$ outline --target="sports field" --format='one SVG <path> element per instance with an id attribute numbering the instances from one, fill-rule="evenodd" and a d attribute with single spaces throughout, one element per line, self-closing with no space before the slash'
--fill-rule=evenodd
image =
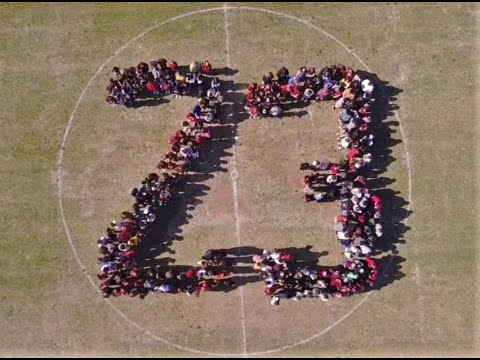
<path id="1" fill-rule="evenodd" d="M 408 3 L 368 4 L 265 3 L 85 4 L 50 3 L 28 4 L 0 3 L 1 149 L 0 190 L 3 238 L 0 244 L 0 356 L 68 356 L 227 357 L 466 356 L 478 354 L 478 210 L 478 72 L 480 7 L 476 4 L 438 3 L 429 5 Z M 263 286 L 246 260 L 259 249 L 282 247 L 325 266 L 342 262 L 342 250 L 334 240 L 333 219 L 340 212 L 336 204 L 308 204 L 304 202 L 298 164 L 318 159 L 338 160 L 335 116 L 329 102 L 292 110 L 280 119 L 244 120 L 240 115 L 245 86 L 283 65 L 294 71 L 305 65 L 319 68 L 339 62 L 374 74 L 382 83 L 386 101 L 377 130 L 380 152 L 376 161 L 376 176 L 369 185 L 385 198 L 386 217 L 383 249 L 390 262 L 376 290 L 346 299 L 286 301 L 274 308 L 263 293 Z M 157 103 L 134 109 L 112 108 L 105 103 L 105 88 L 113 66 L 126 67 L 161 57 L 173 58 L 180 64 L 207 60 L 222 71 L 227 103 L 222 124 L 201 169 L 189 178 L 182 197 L 173 205 L 170 217 L 158 223 L 159 242 L 142 248 L 144 261 L 156 264 L 194 264 L 208 248 L 225 248 L 245 256 L 237 265 L 243 285 L 234 291 L 202 293 L 199 298 L 177 295 L 158 297 L 103 299 L 98 290 L 97 240 L 111 221 L 132 204 L 128 191 L 154 169 L 169 140 L 196 100 L 168 97 Z M 158 244 L 169 241 L 168 249 Z"/>

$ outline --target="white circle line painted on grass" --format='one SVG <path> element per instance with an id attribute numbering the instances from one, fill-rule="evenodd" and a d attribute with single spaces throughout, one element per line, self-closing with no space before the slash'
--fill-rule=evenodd
<path id="1" fill-rule="evenodd" d="M 88 82 L 82 91 L 69 118 L 59 153 L 57 164 L 57 194 L 59 206 L 59 212 L 69 244 L 80 267 L 84 274 L 95 289 L 100 293 L 98 286 L 87 272 L 76 248 L 67 223 L 63 206 L 63 165 L 65 150 L 69 135 L 74 122 L 74 118 L 80 104 L 83 100 L 87 90 L 105 67 L 106 65 L 131 44 L 157 28 L 189 16 L 207 13 L 216 11 L 235 10 L 242 10 L 263 12 L 290 19 L 303 24 L 320 32 L 344 48 L 347 52 L 361 63 L 365 67 L 367 71 L 371 72 L 367 65 L 350 49 L 346 45 L 329 33 L 305 20 L 286 14 L 266 9 L 242 6 L 224 6 L 199 10 L 180 15 L 163 21 L 154 25 L 141 33 L 116 50 L 114 54 L 101 64 L 99 68 Z M 208 356 L 231 357 L 243 356 L 246 354 L 238 353 L 215 353 L 198 350 L 172 343 L 159 337 L 130 319 L 108 299 L 105 299 L 106 303 L 119 315 L 130 324 L 156 340 L 160 341 L 167 345 L 174 347 L 181 350 Z M 309 342 L 317 338 L 338 325 L 355 312 L 368 298 L 371 293 L 370 291 L 356 306 L 335 322 L 318 333 L 308 338 L 290 345 L 266 351 L 248 353 L 245 355 L 254 356 L 261 356 L 291 349 Z M 408 172 L 408 203 L 407 210 L 410 211 L 412 204 L 412 180 L 410 156 L 405 135 L 401 121 L 396 111 L 393 112 L 399 124 L 400 130 L 404 145 L 404 151 L 406 159 L 406 165 Z M 408 224 L 408 217 L 404 223 Z"/>
<path id="2" fill-rule="evenodd" d="M 239 175 L 237 170 L 233 170 L 230 175 L 233 180 L 236 180 L 237 179 Z"/>

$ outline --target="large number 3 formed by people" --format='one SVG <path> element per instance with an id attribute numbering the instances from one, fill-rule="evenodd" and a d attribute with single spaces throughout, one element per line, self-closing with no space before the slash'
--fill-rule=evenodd
<path id="1" fill-rule="evenodd" d="M 340 162 L 316 161 L 300 164 L 306 203 L 340 201 L 340 212 L 335 219 L 334 227 L 337 241 L 344 249 L 344 262 L 338 266 L 322 267 L 297 263 L 293 255 L 274 249 L 264 251 L 252 257 L 253 268 L 265 283 L 265 294 L 270 296 L 272 305 L 278 305 L 282 299 L 318 298 L 325 302 L 332 298 L 342 298 L 370 290 L 378 279 L 381 263 L 373 258 L 377 242 L 383 236 L 382 219 L 382 200 L 367 187 L 367 171 L 372 158 L 370 151 L 375 142 L 371 127 L 375 119 L 375 85 L 367 74 L 339 64 L 320 69 L 302 67 L 292 75 L 287 68 L 281 67 L 276 74 L 270 73 L 264 75 L 260 82 L 248 84 L 243 106 L 251 119 L 282 116 L 284 106 L 321 101 L 333 101 L 333 110 L 338 113 L 338 149 L 346 154 Z M 120 221 L 113 221 L 98 243 L 100 254 L 100 288 L 104 297 L 130 296 L 143 298 L 148 294 L 182 293 L 198 296 L 201 292 L 221 288 L 234 288 L 239 285 L 234 280 L 228 266 L 228 251 L 221 249 L 209 249 L 197 264 L 184 271 L 176 271 L 168 266 L 151 268 L 139 266 L 137 248 L 149 234 L 161 208 L 175 196 L 183 176 L 202 159 L 202 151 L 211 137 L 211 126 L 221 123 L 222 85 L 210 63 L 193 61 L 189 66 L 180 66 L 174 61 L 160 59 L 149 64 L 142 62 L 135 67 L 121 70 L 114 66 L 107 88 L 109 105 L 132 107 L 141 99 L 150 98 L 156 99 L 165 95 L 197 97 L 198 102 L 185 118 L 180 129 L 169 140 L 170 149 L 157 164 L 158 171 L 150 173 L 131 193 L 135 200 L 131 210 L 122 212 Z"/>

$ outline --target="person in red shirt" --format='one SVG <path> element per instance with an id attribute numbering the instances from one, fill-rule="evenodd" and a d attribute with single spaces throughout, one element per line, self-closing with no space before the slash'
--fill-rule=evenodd
<path id="1" fill-rule="evenodd" d="M 176 61 L 172 60 L 170 62 L 170 66 L 169 66 L 172 71 L 174 72 L 178 71 L 178 65 Z"/>
<path id="2" fill-rule="evenodd" d="M 120 242 L 126 242 L 132 237 L 133 227 L 133 223 L 129 222 L 124 222 L 126 223 L 122 223 L 122 229 L 121 229 L 119 237 L 118 237 Z"/>
<path id="3" fill-rule="evenodd" d="M 223 270 L 216 276 L 216 280 L 223 280 L 231 278 L 231 274 L 230 272 L 226 270 Z"/>
<path id="4" fill-rule="evenodd" d="M 232 274 L 227 270 L 223 270 L 215 277 L 215 281 L 216 285 L 225 287 L 229 288 L 237 286 L 236 285 L 232 278 Z"/>
<path id="5" fill-rule="evenodd" d="M 299 100 L 301 99 L 303 95 L 303 91 L 297 86 L 295 86 L 291 92 L 290 94 L 295 100 Z"/>
<path id="6" fill-rule="evenodd" d="M 285 253 L 281 253 L 280 256 L 280 261 L 287 263 L 292 263 L 294 262 L 294 258 L 291 254 Z"/>
<path id="7" fill-rule="evenodd" d="M 147 90 L 151 93 L 153 94 L 154 100 L 155 100 L 159 97 L 160 93 L 160 87 L 157 81 L 148 81 L 146 85 Z"/>
<path id="8" fill-rule="evenodd" d="M 202 65 L 202 67 L 201 69 L 203 74 L 207 75 L 211 75 L 213 70 L 213 68 L 209 61 L 205 61 Z"/>
<path id="9" fill-rule="evenodd" d="M 331 174 L 336 175 L 340 174 L 340 173 L 342 170 L 339 165 L 335 164 L 331 166 L 330 171 Z"/>
<path id="10" fill-rule="evenodd" d="M 355 74 L 354 70 L 350 67 L 348 66 L 346 70 L 345 77 L 345 79 L 351 82 L 353 79 L 355 75 Z"/>
<path id="11" fill-rule="evenodd" d="M 259 117 L 261 117 L 261 112 L 257 106 L 253 105 L 249 107 L 249 114 L 251 119 L 255 119 Z"/>
<path id="12" fill-rule="evenodd" d="M 131 249 L 126 252 L 125 253 L 125 257 L 129 259 L 134 259 L 138 253 L 134 250 Z"/>
<path id="13" fill-rule="evenodd" d="M 291 84 L 286 84 L 281 86 L 281 91 L 282 91 L 284 95 L 289 95 L 293 90 L 293 86 L 289 85 Z"/>
<path id="14" fill-rule="evenodd" d="M 366 182 L 366 180 L 364 176 L 357 176 L 354 180 L 355 183 L 358 183 L 364 186 L 365 186 Z"/>
<path id="15" fill-rule="evenodd" d="M 368 278 L 374 283 L 378 280 L 379 276 L 379 272 L 378 269 L 373 269 L 369 275 Z"/>
<path id="16" fill-rule="evenodd" d="M 359 214 L 357 218 L 357 220 L 361 225 L 365 225 L 367 222 L 368 221 L 366 216 L 364 215 L 366 214 Z"/>
<path id="17" fill-rule="evenodd" d="M 376 195 L 373 195 L 372 198 L 372 200 L 374 204 L 374 209 L 377 210 L 381 210 L 383 206 L 381 198 Z"/>
<path id="18" fill-rule="evenodd" d="M 192 268 L 190 269 L 186 272 L 186 278 L 189 280 L 195 280 L 199 277 L 197 277 L 197 272 Z"/>
<path id="19" fill-rule="evenodd" d="M 354 158 L 361 156 L 361 150 L 358 148 L 354 148 L 350 150 L 347 156 L 350 163 L 351 162 L 355 159 Z"/>
<path id="20" fill-rule="evenodd" d="M 270 287 L 266 287 L 264 291 L 267 296 L 270 296 L 274 294 L 280 287 L 279 285 L 274 285 Z"/>
<path id="21" fill-rule="evenodd" d="M 368 268 L 373 269 L 375 269 L 377 267 L 376 260 L 372 258 L 367 258 L 366 261 Z"/>
<path id="22" fill-rule="evenodd" d="M 332 96 L 334 100 L 341 98 L 343 95 L 343 91 L 342 93 L 341 88 L 337 87 L 335 87 Z"/>
<path id="23" fill-rule="evenodd" d="M 331 278 L 330 282 L 330 286 L 336 288 L 338 290 L 340 290 L 343 284 L 342 285 L 342 280 L 338 277 L 334 277 L 336 278 Z"/>
<path id="24" fill-rule="evenodd" d="M 186 133 L 184 131 L 180 130 L 177 130 L 175 134 L 175 138 L 178 140 L 180 140 L 186 137 Z"/>
<path id="25" fill-rule="evenodd" d="M 200 291 L 206 291 L 211 290 L 211 282 L 208 280 L 202 280 L 199 284 L 197 292 L 199 294 Z M 198 295 L 197 296 L 198 298 Z"/>
<path id="26" fill-rule="evenodd" d="M 198 125 L 198 121 L 197 117 L 193 114 L 192 113 L 188 113 L 186 119 L 187 117 L 188 122 L 189 122 L 191 127 L 196 127 Z"/>
<path id="27" fill-rule="evenodd" d="M 175 136 L 173 136 L 169 139 L 168 143 L 173 146 L 175 146 L 179 144 L 180 140 L 180 139 Z"/>
<path id="28" fill-rule="evenodd" d="M 251 104 L 255 101 L 256 95 L 255 97 L 255 92 L 248 92 L 246 98 L 247 102 L 250 104 Z"/>

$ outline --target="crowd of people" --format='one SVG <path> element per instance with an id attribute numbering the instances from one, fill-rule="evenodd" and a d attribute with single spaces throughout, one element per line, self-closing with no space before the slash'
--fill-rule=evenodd
<path id="1" fill-rule="evenodd" d="M 351 67 L 346 67 L 341 64 L 323 68 L 317 73 L 316 68 L 301 67 L 294 75 L 290 75 L 289 70 L 283 66 L 277 71 L 276 76 L 271 72 L 263 75 L 261 83 L 252 83 L 247 86 L 245 99 L 246 103 L 245 108 L 249 113 L 251 118 L 258 118 L 264 116 L 280 117 L 283 113 L 284 105 L 288 103 L 307 103 L 314 100 L 318 101 L 335 100 L 334 109 L 342 108 L 346 110 L 356 110 L 365 118 L 370 114 L 370 108 L 373 103 L 373 83 L 367 79 L 362 80 Z M 350 127 L 357 124 L 358 119 L 348 126 Z M 349 123 L 349 118 L 345 117 L 345 122 Z M 357 127 L 362 127 L 359 123 Z"/>
<path id="2" fill-rule="evenodd" d="M 368 79 L 363 79 L 352 68 L 334 64 L 317 73 L 315 69 L 303 67 L 292 76 L 284 66 L 274 76 L 271 72 L 263 76 L 261 83 L 249 84 L 246 91 L 246 107 L 252 119 L 265 116 L 280 117 L 286 104 L 297 104 L 302 102 L 334 100 L 333 108 L 338 111 L 338 148 L 346 152 L 345 157 L 337 163 L 316 161 L 300 164 L 300 170 L 309 172 L 302 177 L 306 202 L 340 201 L 341 214 L 336 217 L 334 226 L 337 240 L 344 248 L 345 262 L 338 267 L 324 268 L 300 265 L 292 255 L 276 250 L 264 250 L 262 255 L 253 256 L 254 267 L 265 284 L 265 294 L 271 297 L 271 305 L 278 305 L 282 299 L 319 298 L 325 302 L 331 297 L 340 298 L 364 291 L 373 286 L 379 276 L 379 264 L 373 257 L 377 240 L 383 236 L 382 217 L 383 200 L 370 191 L 366 183 L 368 165 L 373 159 L 370 149 L 375 140 L 371 130 L 375 85 Z M 118 67 L 112 68 L 113 77 L 107 87 L 107 102 L 113 105 L 134 106 L 136 97 L 149 92 L 155 99 L 162 94 L 199 96 L 198 104 L 187 114 L 182 126 L 169 140 L 169 151 L 162 156 L 157 166 L 158 172 L 150 173 L 131 193 L 135 200 L 131 210 L 122 212 L 120 222 L 113 221 L 102 238 L 98 240 L 101 288 L 103 296 L 145 296 L 150 292 L 159 295 L 166 293 L 182 293 L 199 295 L 201 291 L 237 287 L 227 266 L 225 250 L 208 250 L 195 267 L 180 270 L 170 267 L 141 268 L 137 262 L 137 247 L 146 238 L 162 207 L 174 196 L 181 178 L 202 155 L 202 147 L 211 138 L 210 125 L 219 121 L 219 108 L 223 99 L 218 78 L 212 76 L 213 70 L 208 61 L 203 63 L 193 62 L 183 72 L 176 62 L 160 59 L 149 64 L 141 62 L 137 66 L 120 71 Z"/>
<path id="3" fill-rule="evenodd" d="M 206 96 L 205 92 L 210 92 L 207 96 L 216 98 L 220 95 L 217 93 L 220 82 L 217 77 L 213 79 L 217 86 L 207 89 L 206 84 L 213 73 L 212 65 L 207 61 L 201 63 L 194 61 L 188 66 L 180 67 L 175 60 L 166 61 L 168 60 L 163 58 L 152 62 L 151 60 L 150 65 L 144 62 L 140 62 L 136 67 L 132 67 L 121 69 L 113 66 L 112 75 L 106 88 L 108 94 L 106 99 L 107 103 L 114 107 L 120 105 L 128 107 L 134 106 L 139 97 L 150 97 L 156 100 L 162 95 L 167 95 L 172 94 L 176 97 L 180 97 L 184 95 L 196 96 L 200 98 Z"/>
<path id="4" fill-rule="evenodd" d="M 169 139 L 170 150 L 162 156 L 158 165 L 159 173 L 151 173 L 142 181 L 140 186 L 132 189 L 131 194 L 135 200 L 131 210 L 122 212 L 120 222 L 113 221 L 106 230 L 106 234 L 97 241 L 100 254 L 99 263 L 101 272 L 97 277 L 102 281 L 100 287 L 103 297 L 128 295 L 144 297 L 148 292 L 163 293 L 185 292 L 189 294 L 196 293 L 201 289 L 213 288 L 220 285 L 233 286 L 228 273 L 224 268 L 215 265 L 215 258 L 206 257 L 198 265 L 198 269 L 192 268 L 187 271 L 179 271 L 158 267 L 151 269 L 142 269 L 137 262 L 137 247 L 147 237 L 161 207 L 167 204 L 174 195 L 180 179 L 189 169 L 193 162 L 200 159 L 203 145 L 211 138 L 210 125 L 219 121 L 218 113 L 223 100 L 220 90 L 221 83 L 217 78 L 205 76 L 213 71 L 208 61 L 201 65 L 194 61 L 190 66 L 197 80 L 202 76 L 202 84 L 208 84 L 206 94 L 202 95 L 197 104 L 186 116 L 181 128 Z M 163 61 L 159 61 L 160 66 L 149 73 L 148 66 L 144 63 L 120 82 L 128 86 L 142 84 L 149 84 L 151 74 L 158 70 L 160 74 L 171 74 L 172 70 L 179 74 L 176 63 L 167 64 Z M 122 86 L 120 93 L 127 94 L 126 90 Z M 118 68 L 114 67 L 113 72 L 117 72 Z M 136 87 L 137 91 L 142 88 Z"/>
<path id="5" fill-rule="evenodd" d="M 306 202 L 322 202 L 340 200 L 341 215 L 336 217 L 334 226 L 337 240 L 344 248 L 345 261 L 342 267 L 319 272 L 307 267 L 297 268 L 293 259 L 287 254 L 266 251 L 262 257 L 254 256 L 255 270 L 261 270 L 266 287 L 265 293 L 271 297 L 272 305 L 278 305 L 281 298 L 298 300 L 304 297 L 319 297 L 323 300 L 328 300 L 328 296 L 345 297 L 364 290 L 378 279 L 378 269 L 375 260 L 371 258 L 378 238 L 383 237 L 383 228 L 381 223 L 383 203 L 380 197 L 369 190 L 366 183 L 366 169 L 373 158 L 369 150 L 376 140 L 371 130 L 375 86 L 371 80 L 361 78 L 354 69 L 339 64 L 323 68 L 318 74 L 314 68 L 302 67 L 291 77 L 288 68 L 282 67 L 275 78 L 272 72 L 264 75 L 260 84 L 252 83 L 246 88 L 246 106 L 251 118 L 266 116 L 277 117 L 281 115 L 283 106 L 288 103 L 295 105 L 301 102 L 335 100 L 333 108 L 338 112 L 338 149 L 347 152 L 346 157 L 337 163 L 317 161 L 300 164 L 300 171 L 309 171 L 302 179 Z"/>
<path id="6" fill-rule="evenodd" d="M 377 261 L 373 258 L 359 259 L 352 259 L 345 262 L 343 266 L 319 270 L 311 266 L 298 266 L 293 255 L 276 250 L 264 250 L 262 255 L 253 256 L 254 269 L 261 272 L 261 276 L 265 284 L 265 294 L 271 297 L 271 305 L 279 305 L 281 299 L 289 299 L 297 301 L 306 298 L 319 298 L 324 301 L 328 301 L 329 297 L 342 298 L 365 290 L 373 285 L 377 279 L 379 273 Z"/>

